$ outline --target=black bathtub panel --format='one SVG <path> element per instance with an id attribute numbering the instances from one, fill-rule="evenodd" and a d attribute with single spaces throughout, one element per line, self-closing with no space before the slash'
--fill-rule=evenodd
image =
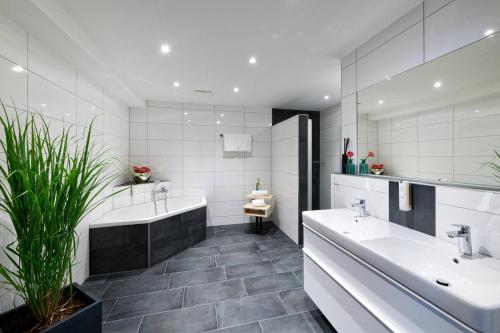
<path id="1" fill-rule="evenodd" d="M 190 211 L 158 221 L 154 222 L 150 224 L 150 266 L 170 257 L 183 250 L 192 246 L 206 238 L 206 206 L 198 209 Z"/>
<path id="2" fill-rule="evenodd" d="M 89 253 L 90 275 L 138 269 L 147 267 L 148 263 L 148 224 L 136 224 L 138 225 L 121 226 L 98 228 L 93 228 L 89 230 L 90 236 Z"/>

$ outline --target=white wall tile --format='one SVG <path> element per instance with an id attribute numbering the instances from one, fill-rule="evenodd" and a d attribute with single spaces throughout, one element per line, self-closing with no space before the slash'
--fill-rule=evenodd
<path id="1" fill-rule="evenodd" d="M 360 90 L 383 80 L 389 77 L 402 72 L 423 63 L 423 26 L 421 22 L 417 24 L 359 60 L 357 68 L 358 76 L 357 88 Z"/>
<path id="2" fill-rule="evenodd" d="M 500 2 L 495 0 L 488 0 L 482 1 L 479 7 L 477 3 L 466 0 L 455 0 L 442 9 L 437 11 L 426 18 L 425 35 L 425 60 L 429 61 L 433 59 L 476 41 L 484 37 L 484 32 L 488 29 L 500 30 Z"/>
<path id="3" fill-rule="evenodd" d="M 342 69 L 341 77 L 342 95 L 343 97 L 351 94 L 355 92 L 356 92 L 356 64 L 352 64 L 344 69 Z"/>

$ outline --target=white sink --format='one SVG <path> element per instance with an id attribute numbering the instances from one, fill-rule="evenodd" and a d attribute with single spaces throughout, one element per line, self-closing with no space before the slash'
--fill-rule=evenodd
<path id="1" fill-rule="evenodd" d="M 434 237 L 373 217 L 356 218 L 356 212 L 345 209 L 304 212 L 304 224 L 315 230 L 376 268 L 459 320 L 479 331 L 500 332 L 500 260 L 478 254 L 470 258 L 458 254 L 457 246 L 440 240 Z"/>

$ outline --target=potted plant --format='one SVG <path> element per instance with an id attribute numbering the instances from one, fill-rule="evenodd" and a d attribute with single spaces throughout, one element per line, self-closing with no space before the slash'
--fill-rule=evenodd
<path id="1" fill-rule="evenodd" d="M 135 182 L 135 183 L 139 184 L 148 182 L 151 176 L 151 169 L 147 166 L 133 166 L 132 170 L 133 172 L 133 178 Z"/>
<path id="2" fill-rule="evenodd" d="M 16 294 L 23 300 L 25 304 L 0 315 L 0 333 L 19 332 L 102 332 L 101 301 L 82 291 L 72 279 L 72 268 L 78 243 L 77 226 L 87 214 L 104 200 L 100 195 L 116 176 L 107 172 L 110 160 L 101 158 L 103 152 L 91 142 L 92 124 L 79 139 L 70 135 L 70 129 L 63 129 L 60 135 L 55 136 L 50 132 L 48 123 L 39 115 L 20 116 L 16 110 L 11 117 L 2 103 L 3 114 L 0 118 L 0 129 L 4 132 L 0 144 L 5 160 L 0 169 L 0 209 L 6 213 L 10 220 L 1 223 L 1 233 L 10 232 L 15 240 L 1 249 L 6 259 L 0 265 L 0 286 Z"/>

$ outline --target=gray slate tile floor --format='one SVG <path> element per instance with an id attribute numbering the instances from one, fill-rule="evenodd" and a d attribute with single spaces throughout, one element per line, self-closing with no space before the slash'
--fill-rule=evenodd
<path id="1" fill-rule="evenodd" d="M 335 331 L 303 290 L 303 259 L 302 250 L 274 225 L 267 222 L 263 234 L 255 235 L 255 224 L 239 224 L 207 228 L 207 239 L 163 262 L 149 269 L 90 277 L 83 286 L 86 290 L 103 299 L 103 333 L 121 332 L 128 333 L 194 333 L 198 332 L 227 333 L 318 333 Z"/>

